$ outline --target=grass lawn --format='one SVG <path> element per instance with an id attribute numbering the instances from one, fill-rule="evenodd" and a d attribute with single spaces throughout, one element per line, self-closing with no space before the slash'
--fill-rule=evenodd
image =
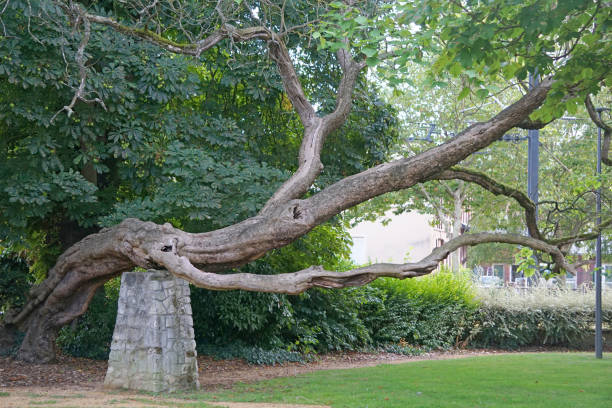
<path id="1" fill-rule="evenodd" d="M 612 358 L 606 357 L 602 360 L 596 360 L 591 353 L 536 353 L 476 357 L 452 360 L 424 361 L 357 369 L 322 371 L 296 377 L 275 379 L 254 384 L 241 384 L 228 391 L 198 395 L 201 399 L 227 401 L 276 402 L 299 404 L 320 404 L 335 407 L 367 407 L 371 408 L 396 407 L 544 407 L 549 408 L 612 407 Z"/>

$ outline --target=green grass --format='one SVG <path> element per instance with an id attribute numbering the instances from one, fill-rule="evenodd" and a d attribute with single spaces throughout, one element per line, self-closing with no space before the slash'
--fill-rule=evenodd
<path id="1" fill-rule="evenodd" d="M 596 360 L 591 353 L 541 353 L 539 354 L 486 356 L 453 360 L 425 361 L 347 370 L 321 371 L 296 377 L 275 379 L 254 384 L 241 384 L 228 391 L 199 395 L 203 400 L 233 401 L 270 402 L 302 404 L 322 404 L 334 407 L 364 408 L 470 407 L 486 408 L 495 407 L 563 408 L 596 407 L 612 408 L 612 357 Z"/>

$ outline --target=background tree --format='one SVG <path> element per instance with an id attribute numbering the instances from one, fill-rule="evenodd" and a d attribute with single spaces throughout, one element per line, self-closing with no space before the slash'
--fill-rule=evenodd
<path id="1" fill-rule="evenodd" d="M 162 177 L 148 188 L 159 189 L 158 202 L 173 208 L 190 208 L 190 199 L 199 200 L 195 220 L 229 203 L 222 201 L 229 189 L 218 188 L 217 178 L 234 184 L 238 197 L 253 194 L 255 205 L 222 228 L 212 224 L 206 232 L 189 232 L 190 225 L 161 225 L 132 218 L 88 236 L 65 250 L 23 307 L 5 314 L 1 335 L 9 339 L 18 328 L 26 332 L 18 357 L 28 360 L 49 361 L 54 357 L 53 347 L 58 329 L 84 312 L 96 289 L 109 279 L 136 266 L 164 268 L 198 286 L 218 290 L 238 289 L 294 294 L 312 287 L 333 288 L 366 284 L 381 276 L 407 278 L 430 273 L 449 253 L 462 246 L 490 242 L 521 244 L 548 253 L 557 268 L 571 269 L 561 249 L 570 242 L 591 238 L 593 231 L 560 238 L 551 238 L 540 231 L 534 218 L 534 205 L 524 195 L 480 173 L 452 168 L 514 127 L 542 127 L 610 82 L 609 9 L 601 4 L 539 1 L 517 4 L 509 0 L 492 4 L 460 4 L 432 1 L 418 7 L 410 3 L 395 5 L 382 2 L 280 2 L 200 2 L 93 4 L 65 1 L 42 2 L 38 5 L 5 0 L 3 23 L 7 30 L 3 41 L 17 42 L 27 36 L 38 39 L 31 23 L 56 30 L 57 35 L 45 41 L 62 50 L 72 49 L 58 64 L 73 60 L 76 74 L 68 85 L 73 98 L 49 119 L 75 120 L 74 109 L 82 104 L 111 110 L 103 92 L 105 82 L 94 82 L 96 70 L 86 53 L 100 32 L 118 36 L 116 47 L 133 47 L 132 41 L 157 47 L 159 57 L 178 64 L 187 56 L 205 59 L 213 55 L 254 55 L 257 64 L 249 69 L 249 84 L 255 84 L 261 77 L 278 78 L 283 90 L 281 106 L 292 106 L 301 136 L 298 160 L 280 186 L 272 182 L 286 175 L 242 155 L 234 148 L 223 149 L 210 132 L 208 140 L 188 140 L 183 144 L 161 137 L 146 146 L 167 149 L 170 168 L 158 169 Z M 317 266 L 279 275 L 217 272 L 248 263 L 290 243 L 350 207 L 387 192 L 405 189 L 433 179 L 457 179 L 477 184 L 495 193 L 512 197 L 524 208 L 529 236 L 494 233 L 467 234 L 450 241 L 419 262 L 399 265 L 377 264 L 343 272 L 329 271 Z M 330 184 L 323 176 L 324 143 L 349 119 L 366 67 L 389 67 L 400 73 L 407 71 L 409 60 L 421 60 L 426 52 L 436 56 L 432 76 L 445 70 L 456 76 L 472 70 L 469 86 L 485 86 L 501 76 L 521 79 L 537 69 L 542 76 L 541 84 L 487 120 L 467 127 L 450 140 L 413 157 L 398 159 L 351 174 Z M 329 87 L 313 84 L 311 89 L 304 85 L 323 56 L 334 63 L 337 83 Z M 188 119 L 166 122 L 174 107 L 170 105 L 162 107 L 160 121 L 180 128 Z M 317 41 L 322 57 L 310 59 L 304 45 Z M 190 160 L 197 146 L 216 153 L 198 161 Z M 263 99 L 269 84 L 259 84 L 253 102 Z M 158 67 L 140 53 L 141 70 Z M 149 207 L 145 199 L 137 203 L 120 214 Z M 192 181 L 193 193 L 187 194 L 176 185 Z M 318 96 L 333 92 L 335 104 L 324 103 Z M 158 81 L 146 88 L 164 88 L 164 77 L 156 73 Z M 175 169 L 180 161 L 195 163 L 192 168 Z M 87 153 L 91 147 L 80 143 L 71 145 Z M 194 133 L 207 135 L 206 121 Z M 245 135 L 239 131 L 232 134 L 237 141 Z M 290 140 L 292 133 L 284 130 L 283 139 Z M 138 168 L 133 177 L 141 177 L 145 171 Z M 120 188 L 131 200 L 136 194 Z M 231 131 L 232 125 L 227 122 L 220 128 Z M 189 109 L 188 100 L 178 106 Z M 257 200 L 271 194 L 266 202 Z M 185 69 L 185 75 L 198 70 Z"/>
<path id="2" fill-rule="evenodd" d="M 595 172 L 597 129 L 584 107 L 578 107 L 574 114 L 552 123 L 540 131 L 539 210 L 539 227 L 559 236 L 575 233 L 595 217 L 595 190 L 599 184 Z M 482 89 L 463 88 L 469 81 L 469 74 L 463 74 L 456 79 L 446 75 L 433 82 L 419 64 L 413 64 L 414 68 L 409 81 L 388 92 L 387 98 L 400 112 L 400 142 L 394 149 L 394 155 L 414 155 L 453 137 L 461 127 L 488 117 L 497 109 L 503 108 L 525 91 L 517 81 L 488 85 L 497 91 L 485 97 L 477 96 Z M 474 231 L 500 230 L 512 233 L 522 233 L 525 228 L 521 206 L 508 200 L 503 195 L 497 197 L 475 185 L 459 181 L 435 180 L 403 191 L 386 194 L 359 206 L 352 214 L 356 220 L 380 216 L 392 208 L 394 212 L 415 211 L 432 215 L 450 237 L 454 237 L 463 232 L 462 217 L 466 212 L 470 214 L 469 230 Z M 506 140 L 497 142 L 462 163 L 462 167 L 487 174 L 504 184 L 523 192 L 527 184 L 527 131 L 518 129 L 506 135 Z M 469 266 L 497 262 L 513 263 L 517 247 L 500 244 L 489 244 L 470 248 Z M 610 212 L 609 169 L 605 167 L 601 182 L 603 186 L 603 212 Z M 451 265 L 459 265 L 457 251 L 451 255 Z M 605 93 L 599 97 L 599 105 L 607 106 Z"/>

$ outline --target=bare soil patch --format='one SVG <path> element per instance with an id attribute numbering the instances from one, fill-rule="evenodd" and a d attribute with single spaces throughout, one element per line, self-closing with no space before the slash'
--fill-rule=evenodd
<path id="1" fill-rule="evenodd" d="M 60 408 L 100 408 L 104 407 L 123 408 L 146 408 L 179 407 L 188 406 L 196 402 L 205 402 L 187 399 L 176 399 L 163 394 L 157 395 L 149 395 L 123 391 L 81 390 L 77 389 L 37 388 L 15 388 L 6 396 L 0 396 L 0 407 L 7 408 L 37 407 Z M 214 402 L 205 401 L 208 406 L 231 408 L 329 408 L 328 406 L 314 405 L 297 405 L 262 403 Z"/>
<path id="2" fill-rule="evenodd" d="M 253 366 L 241 359 L 225 360 L 217 360 L 208 356 L 198 356 L 199 376 L 202 389 L 207 390 L 230 387 L 237 382 L 252 382 L 264 379 L 295 375 L 325 369 L 342 369 L 412 361 L 462 357 L 489 354 L 497 354 L 501 352 L 488 350 L 454 350 L 450 351 L 428 353 L 418 356 L 406 356 L 389 353 L 373 353 L 351 352 L 332 353 L 320 356 L 316 360 L 305 363 L 288 363 L 271 366 Z M 8 357 L 0 357 L 0 391 L 17 387 L 56 388 L 75 388 L 87 390 L 100 389 L 104 380 L 108 362 L 60 355 L 56 363 L 50 364 L 32 364 L 14 360 Z"/>

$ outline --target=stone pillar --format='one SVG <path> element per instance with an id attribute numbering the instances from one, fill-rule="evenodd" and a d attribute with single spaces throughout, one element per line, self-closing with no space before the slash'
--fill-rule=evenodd
<path id="1" fill-rule="evenodd" d="M 195 389 L 199 387 L 196 355 L 189 287 L 187 282 L 166 271 L 151 270 L 146 272 L 129 272 L 122 275 L 117 317 L 112 342 L 108 368 L 104 384 L 110 388 L 123 388 L 156 392 L 171 392 L 176 390 Z"/>

